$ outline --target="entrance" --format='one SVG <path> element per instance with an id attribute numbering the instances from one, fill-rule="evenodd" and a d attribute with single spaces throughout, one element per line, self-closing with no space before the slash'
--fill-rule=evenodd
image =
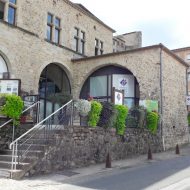
<path id="1" fill-rule="evenodd" d="M 93 97 L 93 98 L 103 102 L 104 101 L 106 101 L 111 102 L 111 98 L 112 92 L 113 87 L 120 90 L 124 90 L 124 104 L 128 106 L 130 108 L 135 105 L 139 105 L 139 98 L 140 94 L 139 89 L 139 85 L 134 75 L 128 70 L 127 69 L 115 66 L 111 65 L 113 66 L 109 66 L 98 69 L 98 70 L 91 74 L 85 82 L 83 86 L 80 94 L 80 98 L 85 99 L 87 99 L 89 95 Z"/>
<path id="2" fill-rule="evenodd" d="M 39 91 L 40 99 L 41 103 L 40 110 L 41 119 L 45 118 L 63 105 L 71 99 L 71 89 L 69 80 L 67 75 L 63 69 L 58 65 L 52 63 L 45 67 L 41 74 L 39 84 Z"/>

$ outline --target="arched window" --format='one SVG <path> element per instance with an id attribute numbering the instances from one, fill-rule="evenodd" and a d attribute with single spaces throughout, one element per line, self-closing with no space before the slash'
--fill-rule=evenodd
<path id="1" fill-rule="evenodd" d="M 134 105 L 138 105 L 140 93 L 139 95 L 139 85 L 136 79 L 132 73 L 128 70 L 124 68 L 113 66 L 108 66 L 99 69 L 90 75 L 83 85 L 80 95 L 80 98 L 85 99 L 87 99 L 89 95 L 96 99 L 100 101 L 109 101 L 110 103 L 112 96 L 112 90 L 114 86 L 117 89 L 124 90 L 124 104 L 128 106 L 129 108 L 133 106 Z"/>
<path id="2" fill-rule="evenodd" d="M 4 72 L 8 72 L 8 69 L 5 61 L 1 55 L 0 58 L 0 78 L 3 78 L 3 74 Z"/>

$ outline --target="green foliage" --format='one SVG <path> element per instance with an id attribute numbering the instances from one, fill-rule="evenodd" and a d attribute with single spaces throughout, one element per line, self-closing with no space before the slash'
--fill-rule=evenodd
<path id="1" fill-rule="evenodd" d="M 147 115 L 147 127 L 151 132 L 151 133 L 155 134 L 157 131 L 157 129 L 159 117 L 157 112 L 148 112 Z"/>
<path id="2" fill-rule="evenodd" d="M 188 121 L 188 126 L 190 126 L 190 114 L 189 112 L 187 117 Z"/>
<path id="3" fill-rule="evenodd" d="M 126 124 L 125 124 L 128 112 L 128 108 L 126 106 L 122 105 L 115 105 L 115 107 L 117 111 L 117 115 L 115 124 L 116 130 L 118 135 L 124 135 L 126 127 Z"/>
<path id="4" fill-rule="evenodd" d="M 130 107 L 126 121 L 126 126 L 129 127 L 133 127 L 131 128 L 137 127 L 141 128 L 145 127 L 146 119 L 146 108 L 145 108 L 142 106 L 135 106 L 131 108 Z"/>
<path id="5" fill-rule="evenodd" d="M 10 118 L 13 119 L 13 123 L 14 125 L 18 125 L 19 123 L 20 116 L 21 116 L 24 105 L 22 100 L 21 97 L 13 94 L 14 95 L 7 95 L 9 94 L 1 96 L 5 98 L 5 103 L 4 105 L 0 107 L 0 114 L 1 114 Z"/>
<path id="6" fill-rule="evenodd" d="M 96 101 L 91 101 L 91 111 L 89 112 L 88 119 L 88 125 L 92 127 L 96 127 L 98 122 L 99 122 L 100 116 L 102 110 L 102 106 L 101 103 L 100 103 Z"/>
<path id="7" fill-rule="evenodd" d="M 102 105 L 103 107 L 101 112 L 100 119 L 98 125 L 99 126 L 105 128 L 115 127 L 114 126 L 114 124 L 116 120 L 117 112 L 117 111 L 113 103 L 107 102 L 103 102 Z"/>

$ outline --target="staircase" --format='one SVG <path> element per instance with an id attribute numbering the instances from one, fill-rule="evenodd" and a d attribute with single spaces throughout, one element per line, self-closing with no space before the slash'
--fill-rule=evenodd
<path id="1" fill-rule="evenodd" d="M 20 179 L 26 175 L 30 175 L 30 171 L 39 161 L 41 159 L 48 153 L 48 151 L 55 141 L 55 133 L 66 125 L 73 125 L 73 102 L 72 100 L 60 108 L 52 114 L 39 123 L 32 127 L 28 127 L 25 133 L 9 144 L 9 148 L 8 146 L 0 150 L 0 178 L 7 178 Z"/>

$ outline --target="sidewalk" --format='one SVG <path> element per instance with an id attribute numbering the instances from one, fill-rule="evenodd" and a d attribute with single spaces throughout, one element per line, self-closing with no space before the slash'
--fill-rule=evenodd
<path id="1" fill-rule="evenodd" d="M 175 158 L 181 156 L 186 155 L 190 155 L 190 145 L 187 145 L 183 147 L 180 147 L 180 155 L 176 155 L 175 150 L 171 150 L 166 152 L 158 153 L 153 153 L 153 160 L 147 160 L 147 155 L 142 155 L 128 159 L 117 161 L 113 161 L 112 164 L 112 168 L 105 169 L 105 163 L 103 164 L 98 164 L 83 168 L 68 170 L 70 171 L 62 171 L 47 175 L 42 175 L 34 177 L 28 178 L 24 178 L 23 180 L 17 181 L 9 179 L 0 179 L 0 190 L 3 186 L 3 190 L 57 190 L 68 189 L 76 190 L 74 189 L 81 190 L 87 190 L 87 188 L 83 188 L 75 187 L 71 185 L 65 184 L 64 183 L 83 177 L 91 175 L 96 174 L 107 172 L 109 172 L 115 169 L 122 169 L 128 168 L 139 167 L 153 162 L 157 162 Z"/>

